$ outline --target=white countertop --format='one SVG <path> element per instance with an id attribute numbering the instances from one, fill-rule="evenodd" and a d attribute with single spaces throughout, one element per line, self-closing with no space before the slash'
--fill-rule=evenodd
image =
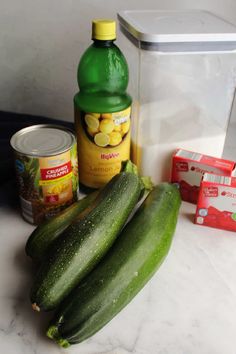
<path id="1" fill-rule="evenodd" d="M 61 353 L 98 354 L 236 354 L 236 233 L 194 225 L 193 220 L 195 206 L 188 203 L 183 203 L 175 235 L 170 252 L 162 266 L 152 279 L 127 307 L 99 332 L 90 339 L 85 342 L 64 350 L 58 347 L 43 334 L 52 315 L 32 312 L 29 297 L 29 291 L 32 280 L 33 269 L 31 261 L 24 255 L 24 246 L 27 238 L 34 228 L 22 219 L 16 205 L 14 187 L 11 182 L 0 188 L 0 332 L 0 354 L 57 354 Z M 234 152 L 232 142 L 235 138 L 229 144 L 229 152 L 231 159 Z"/>

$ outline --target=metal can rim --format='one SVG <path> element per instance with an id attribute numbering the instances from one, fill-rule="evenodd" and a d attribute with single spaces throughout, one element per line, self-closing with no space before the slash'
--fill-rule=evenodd
<path id="1" fill-rule="evenodd" d="M 76 140 L 74 132 L 69 128 L 56 124 L 37 124 L 35 125 L 29 126 L 21 129 L 15 133 L 13 135 L 10 140 L 10 144 L 13 150 L 18 153 L 32 157 L 37 157 L 35 158 L 42 157 L 46 157 L 55 156 L 63 153 L 71 149 L 71 148 L 76 142 Z M 49 128 L 61 130 L 66 132 L 70 134 L 72 140 L 71 144 L 67 147 L 56 152 L 51 153 L 47 154 L 34 153 L 26 152 L 22 150 L 16 148 L 14 144 L 16 139 L 20 136 L 27 132 L 43 129 L 44 128 Z"/>

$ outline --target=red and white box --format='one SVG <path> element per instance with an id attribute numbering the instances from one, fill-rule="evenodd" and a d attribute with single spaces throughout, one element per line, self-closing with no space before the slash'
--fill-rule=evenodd
<path id="1" fill-rule="evenodd" d="M 201 225 L 227 230 L 236 231 L 236 177 L 230 177 L 222 176 L 206 173 L 203 177 L 200 188 L 195 219 L 195 223 Z"/>
<path id="2" fill-rule="evenodd" d="M 171 182 L 179 184 L 180 192 L 182 200 L 196 204 L 198 197 L 200 185 L 202 177 L 205 173 L 210 173 L 227 176 L 231 176 L 233 171 L 235 167 L 235 162 L 228 160 L 217 158 L 202 154 L 181 149 L 178 149 L 173 156 L 172 167 Z"/>

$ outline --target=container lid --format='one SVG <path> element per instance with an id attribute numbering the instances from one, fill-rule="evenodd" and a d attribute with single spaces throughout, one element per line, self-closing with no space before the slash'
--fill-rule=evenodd
<path id="1" fill-rule="evenodd" d="M 31 156 L 38 157 L 46 157 L 60 154 L 70 149 L 75 141 L 75 137 L 71 131 L 63 127 L 55 125 L 35 125 L 22 129 L 13 135 L 10 141 L 12 148 L 19 153 Z"/>
<path id="2" fill-rule="evenodd" d="M 118 18 L 122 29 L 129 39 L 131 35 L 132 38 L 145 45 L 141 48 L 155 50 L 155 46 L 158 49 L 171 49 L 170 46 L 177 48 L 177 45 L 181 45 L 182 49 L 199 50 L 201 46 L 205 50 L 231 50 L 236 49 L 236 26 L 207 11 L 196 10 L 182 11 L 167 11 L 145 10 L 127 10 L 118 13 Z"/>

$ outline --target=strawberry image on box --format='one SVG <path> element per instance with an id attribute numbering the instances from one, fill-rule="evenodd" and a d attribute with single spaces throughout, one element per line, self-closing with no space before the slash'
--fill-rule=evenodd
<path id="1" fill-rule="evenodd" d="M 236 177 L 232 177 L 222 176 L 211 174 L 205 173 L 201 183 L 196 213 L 195 218 L 195 223 L 198 224 L 222 229 L 227 230 L 236 231 Z"/>
<path id="2" fill-rule="evenodd" d="M 182 200 L 196 204 L 198 197 L 201 180 L 204 173 L 211 173 L 219 175 L 230 176 L 235 168 L 235 162 L 228 160 L 213 157 L 194 152 L 189 151 L 181 149 L 178 149 L 173 156 L 172 163 L 172 167 L 171 182 L 179 185 Z"/>

